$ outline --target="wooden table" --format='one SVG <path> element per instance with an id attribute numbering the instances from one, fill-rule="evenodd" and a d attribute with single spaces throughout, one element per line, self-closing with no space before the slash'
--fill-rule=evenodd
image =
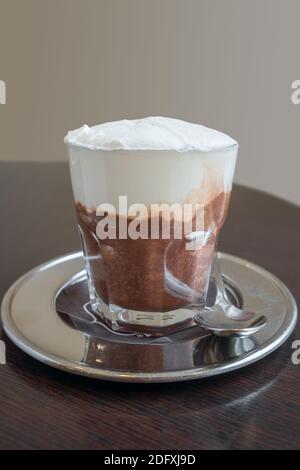
<path id="1" fill-rule="evenodd" d="M 235 372 L 213 378 L 182 383 L 159 385 L 137 385 L 102 382 L 70 375 L 41 364 L 20 351 L 2 334 L 7 346 L 7 365 L 0 365 L 0 449 L 175 449 L 300 448 L 300 366 L 291 364 L 292 341 L 300 338 L 299 323 L 294 334 L 279 350 L 257 363 Z M 1 298 L 10 284 L 26 271 L 38 264 L 51 258 L 79 248 L 70 184 L 66 164 L 0 163 L 1 274 L 0 291 Z M 230 214 L 221 237 L 221 250 L 246 258 L 270 270 L 289 286 L 299 304 L 300 298 L 300 208 L 264 193 L 237 186 L 233 192 Z"/>

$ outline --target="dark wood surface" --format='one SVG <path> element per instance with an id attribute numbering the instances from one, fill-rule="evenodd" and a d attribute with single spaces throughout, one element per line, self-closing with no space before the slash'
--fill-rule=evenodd
<path id="1" fill-rule="evenodd" d="M 0 365 L 0 449 L 257 449 L 300 448 L 300 366 L 291 364 L 292 341 L 300 338 L 299 323 L 294 334 L 279 350 L 257 363 L 238 371 L 214 378 L 183 383 L 160 385 L 135 385 L 104 382 L 70 375 L 53 369 L 36 361 L 20 351 L 2 334 L 7 346 L 7 365 Z M 10 284 L 26 271 L 38 264 L 51 258 L 79 248 L 69 179 L 66 164 L 2 163 L 0 167 L 1 273 L 0 292 L 1 298 Z M 221 237 L 221 250 L 246 258 L 270 270 L 289 286 L 299 304 L 300 297 L 300 208 L 266 194 L 238 186 L 233 191 L 230 213 Z"/>

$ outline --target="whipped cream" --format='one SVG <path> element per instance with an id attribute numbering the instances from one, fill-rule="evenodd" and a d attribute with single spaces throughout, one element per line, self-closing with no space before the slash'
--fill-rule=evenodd
<path id="1" fill-rule="evenodd" d="M 94 150 L 174 150 L 179 152 L 196 151 L 212 151 L 232 146 L 237 143 L 235 140 L 223 133 L 199 124 L 189 123 L 181 120 L 162 117 L 148 117 L 142 119 L 114 121 L 90 127 L 85 125 L 78 129 L 69 131 L 65 139 L 65 143 Z"/>
<path id="2" fill-rule="evenodd" d="M 124 120 L 92 127 L 84 126 L 77 130 L 69 132 L 65 139 L 69 152 L 71 177 L 75 200 L 92 209 L 103 203 L 113 204 L 117 209 L 119 195 L 127 196 L 128 204 L 141 203 L 148 205 L 152 203 L 206 203 L 222 192 L 229 192 L 231 189 L 238 147 L 235 141 L 223 133 L 195 124 L 190 124 L 179 120 L 159 117 L 151 117 L 134 121 Z"/>

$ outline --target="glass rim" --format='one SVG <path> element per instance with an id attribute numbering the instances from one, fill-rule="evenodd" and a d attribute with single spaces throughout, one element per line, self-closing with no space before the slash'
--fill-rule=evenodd
<path id="1" fill-rule="evenodd" d="M 142 148 L 144 147 L 132 149 L 120 148 L 109 148 L 93 147 L 88 145 L 84 145 L 75 143 L 70 143 L 64 139 L 65 145 L 69 148 L 75 148 L 87 151 L 96 152 L 110 153 L 114 152 L 127 153 L 132 153 L 132 154 L 140 152 L 155 153 L 171 153 L 169 152 L 181 154 L 196 153 L 203 153 L 207 154 L 212 153 L 216 153 L 236 148 L 239 149 L 239 144 L 240 143 L 236 142 L 232 144 L 210 149 L 203 150 L 195 149 L 190 149 L 181 151 L 176 149 Z"/>

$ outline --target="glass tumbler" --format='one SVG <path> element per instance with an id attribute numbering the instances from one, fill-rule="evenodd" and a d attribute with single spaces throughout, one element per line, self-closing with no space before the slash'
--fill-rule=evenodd
<path id="1" fill-rule="evenodd" d="M 196 151 L 180 152 L 167 150 L 97 150 L 68 144 L 70 170 L 78 223 L 89 287 L 90 306 L 112 330 L 152 336 L 161 336 L 193 324 L 195 316 L 205 305 L 213 258 L 219 233 L 227 215 L 238 148 L 238 143 L 215 151 Z"/>

